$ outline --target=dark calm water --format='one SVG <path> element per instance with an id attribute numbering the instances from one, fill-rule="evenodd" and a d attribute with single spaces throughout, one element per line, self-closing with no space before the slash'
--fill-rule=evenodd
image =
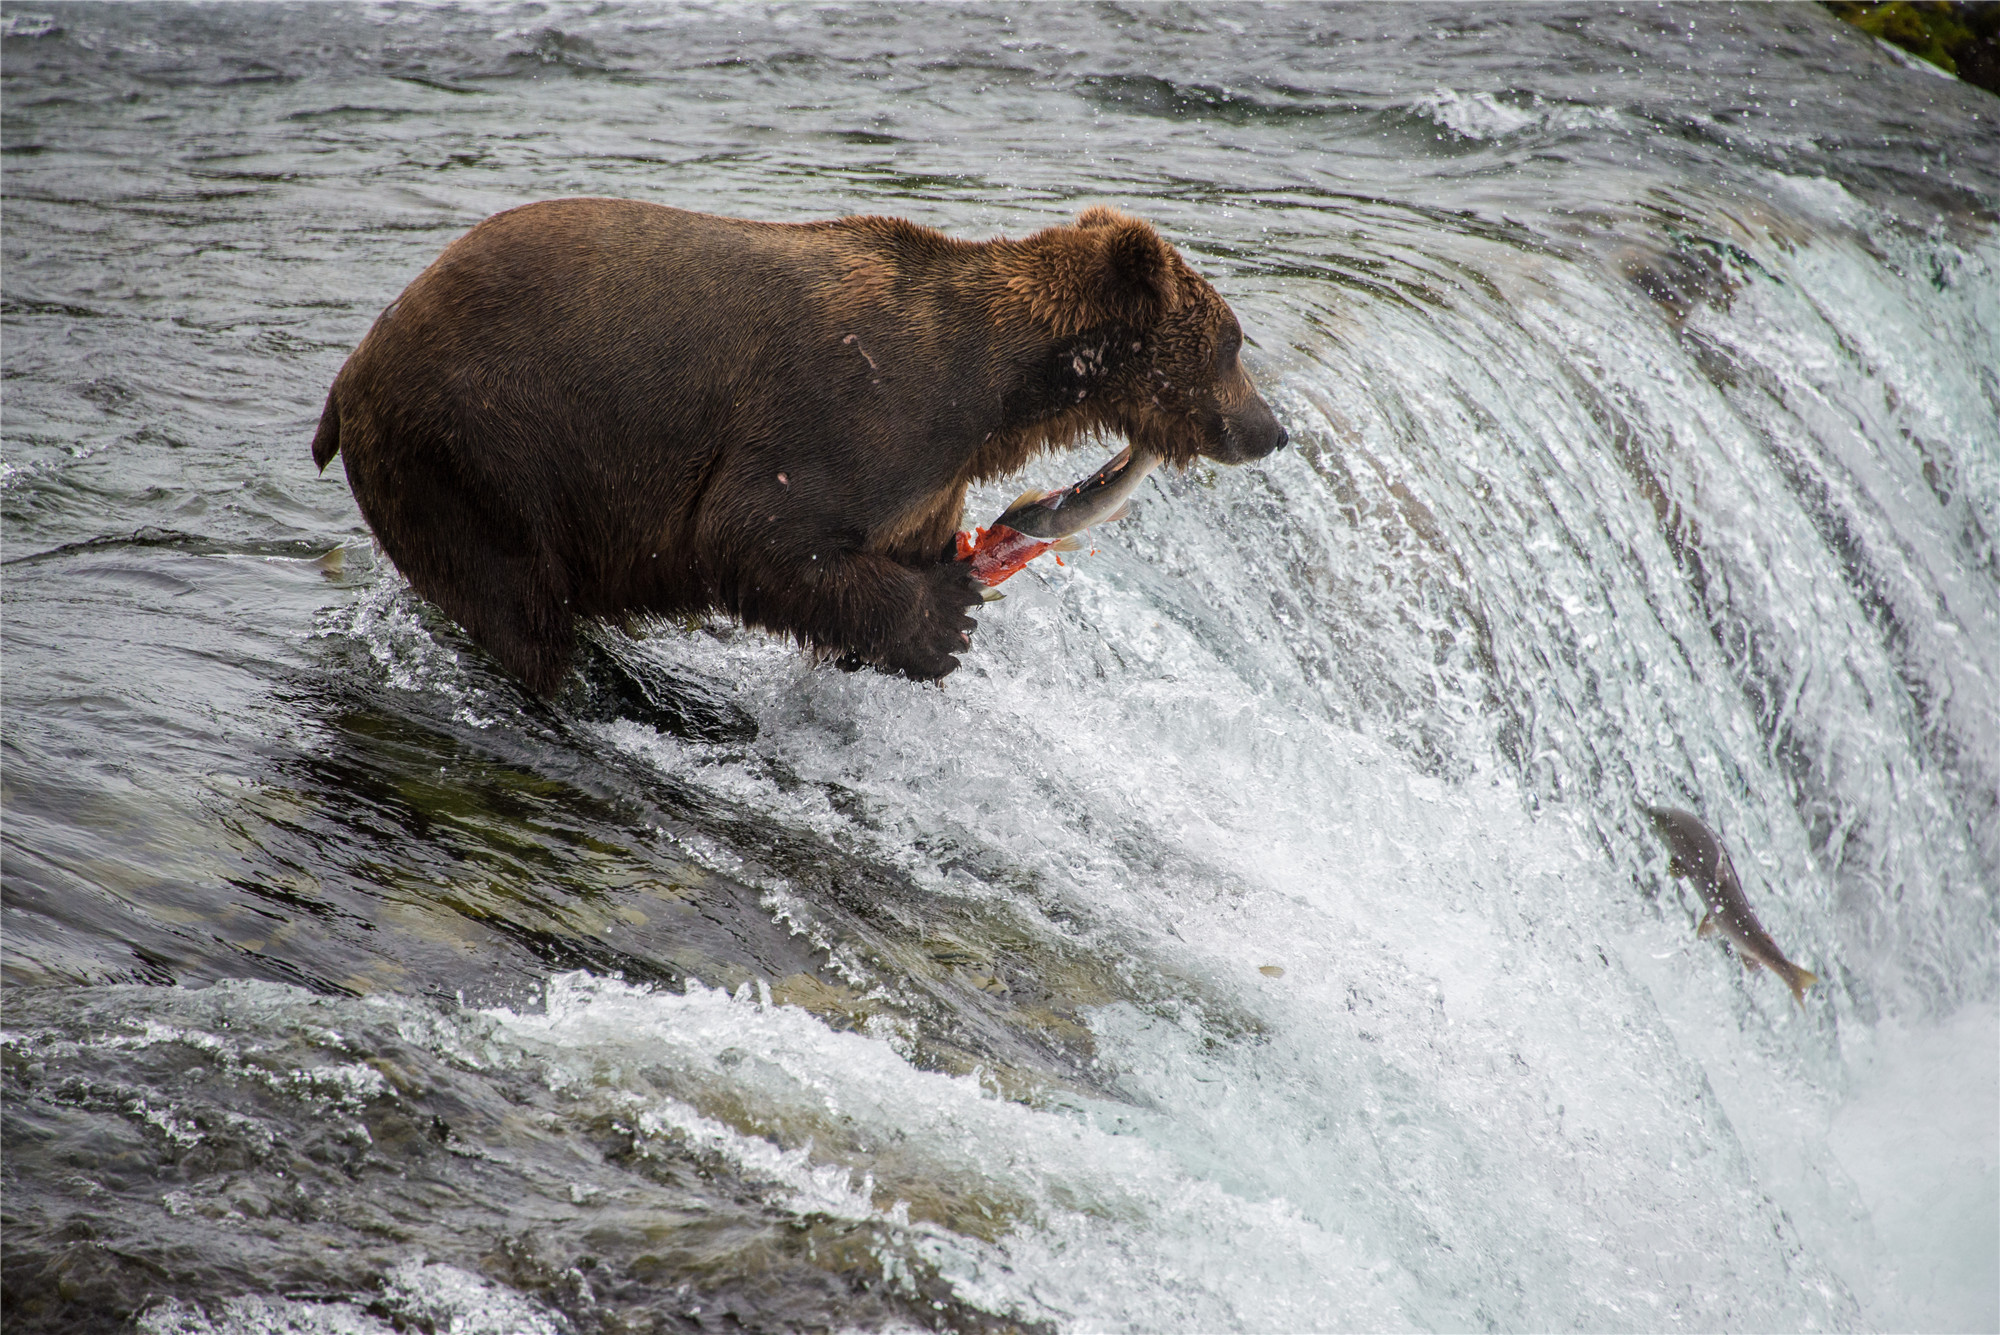
<path id="1" fill-rule="evenodd" d="M 1140 7 L 6 6 L 2 10 L 4 644 L 4 1308 L 9 1331 L 1300 1330 L 1993 1330 L 2000 1317 L 2000 98 L 1909 66 L 1814 6 Z M 615 195 L 774 221 L 892 212 L 969 237 L 1022 233 L 1109 201 L 1153 219 L 1233 302 L 1294 447 L 1257 466 L 1160 477 L 1092 553 L 1016 578 L 944 689 L 829 671 L 724 622 L 603 633 L 554 705 L 529 700 L 375 556 L 339 469 L 316 476 L 307 449 L 327 384 L 375 315 L 452 237 L 499 208 L 564 194 Z M 1637 798 L 1694 808 L 1721 831 L 1771 934 L 1824 981 L 1803 1006 L 1693 932 L 1699 908 L 1633 810 Z M 1025 482 L 1065 481 L 1095 456 L 1043 460 Z M 975 495 L 983 522 L 1025 481 Z"/>

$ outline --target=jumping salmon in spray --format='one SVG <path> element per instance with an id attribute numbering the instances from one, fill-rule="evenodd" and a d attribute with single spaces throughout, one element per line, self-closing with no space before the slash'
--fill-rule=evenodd
<path id="1" fill-rule="evenodd" d="M 1692 879 L 1708 911 L 1696 930 L 1702 938 L 1720 930 L 1751 971 L 1763 965 L 1785 982 L 1801 1006 L 1805 988 L 1820 980 L 1817 975 L 1790 962 L 1761 925 L 1748 903 L 1728 853 L 1712 830 L 1693 814 L 1679 809 L 1641 805 L 1670 854 L 1670 873 Z"/>

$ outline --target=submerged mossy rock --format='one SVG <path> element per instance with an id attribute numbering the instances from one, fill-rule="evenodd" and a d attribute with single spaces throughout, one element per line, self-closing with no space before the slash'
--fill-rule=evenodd
<path id="1" fill-rule="evenodd" d="M 2000 4 L 1954 2 L 1950 0 L 1894 0 L 1889 3 L 1858 3 L 1851 0 L 1828 0 L 1826 7 L 1843 20 L 1989 92 L 2000 93 Z"/>

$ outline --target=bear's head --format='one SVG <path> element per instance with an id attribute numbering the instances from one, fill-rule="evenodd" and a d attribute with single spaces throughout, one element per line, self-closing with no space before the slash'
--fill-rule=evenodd
<path id="1" fill-rule="evenodd" d="M 1240 362 L 1243 333 L 1229 306 L 1148 223 L 1100 205 L 1083 211 L 1074 226 L 1050 228 L 1025 241 L 1006 286 L 1026 303 L 1032 319 L 1055 335 L 1057 347 L 1052 375 L 1060 399 L 1071 403 L 1059 435 L 1102 428 L 1120 432 L 1136 446 L 1183 465 L 1200 456 L 1231 464 L 1259 459 L 1286 444 L 1287 436 Z"/>

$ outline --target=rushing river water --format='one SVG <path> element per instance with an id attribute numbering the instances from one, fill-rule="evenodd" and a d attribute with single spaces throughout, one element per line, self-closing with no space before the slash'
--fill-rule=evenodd
<path id="1" fill-rule="evenodd" d="M 4 9 L 4 1320 L 11 1331 L 616 1331 L 834 1328 L 1723 1330 L 2000 1328 L 2000 99 L 1901 61 L 1818 8 L 307 6 Z M 944 688 L 829 670 L 724 621 L 603 632 L 553 705 L 529 700 L 376 556 L 339 467 L 317 476 L 307 450 L 328 383 L 378 311 L 456 234 L 501 207 L 566 194 L 615 195 L 774 221 L 891 212 L 968 237 L 1023 233 L 1109 201 L 1154 220 L 1233 303 L 1293 447 L 1255 465 L 1160 476 L 1090 553 L 1017 576 Z M 1723 833 L 1765 926 L 1822 983 L 1803 1004 L 1693 932 L 1700 908 L 1634 810 L 1640 798 L 1696 809 Z M 1027 481 L 1066 481 L 1101 453 L 1041 460 Z M 1024 482 L 978 491 L 982 522 Z"/>

